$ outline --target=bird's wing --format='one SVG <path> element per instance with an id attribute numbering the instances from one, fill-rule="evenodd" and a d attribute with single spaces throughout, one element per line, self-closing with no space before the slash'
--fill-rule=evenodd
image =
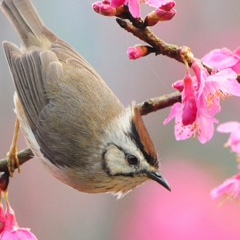
<path id="1" fill-rule="evenodd" d="M 56 55 L 56 54 L 48 50 L 35 50 L 23 52 L 23 51 L 13 44 L 8 42 L 4 42 L 3 46 L 9 66 L 16 88 L 17 93 L 28 122 L 31 129 L 41 149 L 41 152 L 51 161 L 55 161 L 55 152 L 50 149 L 55 145 L 52 137 L 51 126 L 49 129 L 49 137 L 44 137 L 44 123 L 41 122 L 45 120 L 46 114 L 43 112 L 48 112 L 50 118 L 51 116 L 52 107 L 51 104 L 51 96 L 49 93 L 49 86 L 54 86 L 57 92 L 58 81 L 63 72 L 63 68 Z M 61 145 L 60 141 L 59 145 Z"/>
<path id="2" fill-rule="evenodd" d="M 53 52 L 47 50 L 43 51 L 36 50 L 24 52 L 15 45 L 9 42 L 4 42 L 3 46 L 5 53 L 14 82 L 16 87 L 17 93 L 24 108 L 29 123 L 32 130 L 35 131 L 37 127 L 39 115 L 43 108 L 47 105 L 49 101 L 49 97 L 46 90 L 46 83 L 50 75 L 52 81 L 56 80 L 63 71 L 62 66 Z"/>

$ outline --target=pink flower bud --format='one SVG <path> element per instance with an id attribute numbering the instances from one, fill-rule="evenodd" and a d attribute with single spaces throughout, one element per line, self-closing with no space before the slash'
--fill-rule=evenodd
<path id="1" fill-rule="evenodd" d="M 172 84 L 172 87 L 179 91 L 180 92 L 182 92 L 184 88 L 183 80 L 181 80 L 183 79 L 179 80 Z"/>
<path id="2" fill-rule="evenodd" d="M 196 99 L 194 91 L 193 82 L 191 75 L 189 73 L 185 76 L 184 81 L 184 86 L 182 98 L 183 107 L 182 120 L 183 125 L 186 126 L 194 123 L 196 119 L 198 110 L 197 108 Z"/>
<path id="3" fill-rule="evenodd" d="M 153 26 L 159 22 L 160 21 L 166 21 L 170 20 L 175 16 L 176 12 L 176 10 L 172 8 L 175 7 L 176 3 L 174 2 L 170 2 L 161 6 L 157 9 L 153 11 L 149 14 L 147 16 L 145 19 L 145 24 L 148 26 Z"/>
<path id="4" fill-rule="evenodd" d="M 96 12 L 101 15 L 106 16 L 116 16 L 117 11 L 115 7 L 110 6 L 110 2 L 106 1 L 102 1 L 104 2 L 97 2 L 92 5 L 95 12 Z"/>
<path id="5" fill-rule="evenodd" d="M 127 9 L 124 5 L 117 7 L 113 5 L 109 2 L 111 1 L 104 0 L 106 1 L 98 2 L 97 2 L 92 5 L 95 12 L 96 12 L 101 15 L 106 16 L 110 16 L 108 17 L 115 16 L 120 17 L 124 18 L 124 17 L 128 10 Z"/>
<path id="6" fill-rule="evenodd" d="M 3 173 L 0 175 L 0 192 L 5 192 L 7 190 L 9 182 L 9 173 L 7 172 Z"/>
<path id="7" fill-rule="evenodd" d="M 37 240 L 36 236 L 32 233 L 31 234 L 30 229 L 26 228 L 20 228 L 17 223 L 16 218 L 14 211 L 10 206 L 8 202 L 8 206 L 7 211 L 5 215 L 5 226 L 3 231 L 1 232 L 0 237 L 1 240 Z"/>
<path id="8" fill-rule="evenodd" d="M 165 4 L 160 7 L 162 10 L 169 11 L 176 6 L 176 4 L 173 0 L 172 2 L 169 2 Z"/>
<path id="9" fill-rule="evenodd" d="M 127 51 L 127 53 L 129 57 L 129 59 L 134 60 L 138 59 L 147 55 L 150 53 L 150 48 L 148 46 L 136 45 L 133 47 L 129 47 Z"/>

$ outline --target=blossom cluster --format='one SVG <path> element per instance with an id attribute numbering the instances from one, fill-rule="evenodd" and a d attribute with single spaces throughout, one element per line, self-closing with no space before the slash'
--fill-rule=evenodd
<path id="1" fill-rule="evenodd" d="M 140 18 L 141 16 L 141 6 L 140 8 L 141 3 L 144 3 L 152 7 L 156 8 L 156 12 L 152 12 L 151 14 L 153 18 L 157 21 L 162 21 L 171 19 L 175 14 L 177 12 L 173 11 L 169 11 L 175 6 L 175 3 L 171 1 L 167 0 L 141 0 L 143 1 L 137 0 L 102 0 L 104 1 L 100 1 L 93 4 L 93 9 L 98 13 L 105 16 L 120 16 L 123 11 L 123 7 L 127 6 L 129 10 L 129 11 L 134 18 Z"/>
<path id="2" fill-rule="evenodd" d="M 175 135 L 177 140 L 185 140 L 192 137 L 197 137 L 201 143 L 206 143 L 213 137 L 214 131 L 214 125 L 219 122 L 216 118 L 216 116 L 221 110 L 220 100 L 228 96 L 240 96 L 240 85 L 237 80 L 237 75 L 240 71 L 240 56 L 239 51 L 233 52 L 225 48 L 223 49 L 217 49 L 212 51 L 203 57 L 200 62 L 199 60 L 193 58 L 191 67 L 193 71 L 194 75 L 192 76 L 188 67 L 187 68 L 187 72 L 184 78 L 173 84 L 173 87 L 182 93 L 182 103 L 175 103 L 172 107 L 169 117 L 164 122 L 164 124 L 168 124 L 171 120 L 175 118 Z M 204 67 L 208 65 L 208 69 Z M 207 71 L 211 68 L 211 72 Z"/>
<path id="3" fill-rule="evenodd" d="M 236 175 L 226 180 L 219 186 L 215 188 L 211 191 L 211 195 L 213 199 L 224 198 L 240 199 L 240 124 L 239 122 L 231 121 L 232 122 L 227 122 L 219 125 L 217 129 L 219 132 L 224 133 L 230 133 L 230 137 L 225 145 L 226 147 L 230 147 L 232 152 L 236 153 L 237 156 L 238 168 L 239 173 Z"/>
<path id="4" fill-rule="evenodd" d="M 186 73 L 184 77 L 173 84 L 173 88 L 181 93 L 181 102 L 175 103 L 172 107 L 169 115 L 164 122 L 164 126 L 175 119 L 175 124 L 174 129 L 176 140 L 185 140 L 193 137 L 197 138 L 203 144 L 207 143 L 213 138 L 215 130 L 215 125 L 219 124 L 217 116 L 221 111 L 221 101 L 230 96 L 240 96 L 240 82 L 238 74 L 240 74 L 240 49 L 235 51 L 231 51 L 226 48 L 212 50 L 200 60 L 195 58 L 188 47 L 182 47 L 180 54 L 182 59 L 186 66 Z M 142 27 L 154 26 L 159 22 L 171 20 L 175 16 L 176 12 L 175 8 L 176 4 L 174 1 L 164 0 L 104 0 L 93 4 L 94 10 L 98 13 L 105 16 L 114 16 L 125 19 L 129 19 L 134 26 L 135 22 L 131 19 L 139 20 L 144 23 Z M 239 174 L 227 180 L 221 185 L 213 190 L 211 194 L 214 199 L 223 196 L 229 196 L 235 198 L 240 198 L 240 172 Z M 218 131 L 225 133 L 230 133 L 230 138 L 226 145 L 230 147 L 232 151 L 238 155 L 238 163 L 240 158 L 240 123 L 236 122 L 229 122 L 218 126 Z M 132 47 L 129 47 L 127 52 L 130 59 L 135 60 L 146 56 L 155 51 L 151 46 L 143 45 L 136 45 Z M 150 13 L 142 20 L 140 4 L 144 3 L 156 9 Z"/>
<path id="5" fill-rule="evenodd" d="M 220 100 L 225 98 L 227 96 L 240 96 L 240 85 L 237 80 L 237 76 L 240 72 L 240 51 L 239 49 L 233 52 L 225 48 L 221 49 L 217 49 L 210 52 L 201 59 L 201 63 L 197 60 L 193 60 L 192 68 L 195 75 L 191 76 L 188 68 L 185 78 L 173 84 L 173 87 L 182 93 L 182 102 L 173 105 L 169 116 L 164 122 L 165 125 L 175 118 L 175 135 L 177 140 L 184 140 L 196 135 L 201 143 L 206 143 L 213 137 L 214 131 L 214 125 L 219 122 L 216 118 L 216 116 L 221 110 Z M 225 181 L 225 182 L 211 191 L 211 196 L 215 199 L 222 197 L 238 199 L 240 198 L 240 173 Z M 226 145 L 234 152 L 238 155 L 238 162 L 240 158 L 240 123 L 236 122 L 227 122 L 218 126 L 217 131 L 224 133 L 230 133 L 230 137 Z M 204 66 L 209 66 L 211 70 L 210 74 Z M 238 168 L 240 171 L 240 164 Z"/>

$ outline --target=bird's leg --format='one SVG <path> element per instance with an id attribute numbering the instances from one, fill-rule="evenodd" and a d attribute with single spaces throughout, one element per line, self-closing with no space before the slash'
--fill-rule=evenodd
<path id="1" fill-rule="evenodd" d="M 20 173 L 20 167 L 19 160 L 17 154 L 18 156 L 18 144 L 19 134 L 20 128 L 18 119 L 16 119 L 14 133 L 12 143 L 9 152 L 7 153 L 8 161 L 8 167 L 10 175 L 12 178 L 15 168 L 18 168 L 18 172 Z"/>

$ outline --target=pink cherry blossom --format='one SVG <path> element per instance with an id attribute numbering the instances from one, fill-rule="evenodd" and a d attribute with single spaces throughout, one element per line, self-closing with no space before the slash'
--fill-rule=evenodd
<path id="1" fill-rule="evenodd" d="M 111 6 L 115 7 L 119 7 L 124 5 L 128 5 L 129 9 L 129 10 L 133 16 L 133 17 L 138 18 L 140 18 L 141 13 L 140 8 L 140 3 L 142 2 L 150 6 L 157 8 L 164 4 L 165 4 L 170 1 L 164 0 L 111 0 Z"/>
<path id="2" fill-rule="evenodd" d="M 188 71 L 183 80 L 178 81 L 174 85 L 182 94 L 182 103 L 177 103 L 173 105 L 169 117 L 164 121 L 164 125 L 170 122 L 175 117 L 175 135 L 177 140 L 184 140 L 196 135 L 201 143 L 206 143 L 213 137 L 214 131 L 214 124 L 219 122 L 215 117 L 221 110 L 220 100 L 229 95 L 240 96 L 240 86 L 236 79 L 237 75 L 231 68 L 225 69 L 218 72 L 213 71 L 210 75 L 199 61 L 195 60 L 192 65 L 192 68 L 195 74 L 195 77 L 191 77 Z"/>
<path id="3" fill-rule="evenodd" d="M 211 195 L 215 200 L 215 198 L 226 197 L 236 199 L 240 199 L 240 174 L 226 180 L 224 183 L 212 190 Z M 232 122 L 227 122 L 219 125 L 217 129 L 219 132 L 226 133 L 230 133 L 230 137 L 225 145 L 226 146 L 230 147 L 232 151 L 238 154 L 239 157 L 240 153 L 240 124 L 239 122 L 231 121 Z M 240 165 L 239 163 L 239 167 L 240 169 Z"/>
<path id="4" fill-rule="evenodd" d="M 214 123 L 218 123 L 218 122 L 215 118 L 211 116 L 206 114 L 204 111 L 198 110 L 197 113 L 196 119 L 193 124 L 184 125 L 182 122 L 183 109 L 181 103 L 175 103 L 172 107 L 170 113 L 168 117 L 164 122 L 165 125 L 169 123 L 174 117 L 175 119 L 175 127 L 174 129 L 176 140 L 184 140 L 188 139 L 192 137 L 198 137 L 199 141 L 203 144 L 207 142 L 212 138 L 214 131 Z"/>
<path id="5" fill-rule="evenodd" d="M 217 129 L 219 132 L 224 133 L 230 133 L 230 136 L 226 144 L 224 145 L 230 147 L 232 151 L 240 155 L 240 123 L 232 121 L 233 122 L 227 122 L 219 125 Z"/>
<path id="6" fill-rule="evenodd" d="M 219 186 L 215 188 L 211 191 L 211 196 L 213 199 L 217 199 L 223 197 L 227 198 L 240 199 L 240 175 L 235 175 L 237 176 L 233 176 L 233 177 L 226 180 Z"/>
<path id="7" fill-rule="evenodd" d="M 7 213 L 6 211 L 5 218 L 5 223 L 4 230 L 1 232 L 0 237 L 1 240 L 37 240 L 36 236 L 32 233 L 31 234 L 30 229 L 26 228 L 20 228 L 17 223 L 15 214 L 13 210 L 8 203 Z"/>

